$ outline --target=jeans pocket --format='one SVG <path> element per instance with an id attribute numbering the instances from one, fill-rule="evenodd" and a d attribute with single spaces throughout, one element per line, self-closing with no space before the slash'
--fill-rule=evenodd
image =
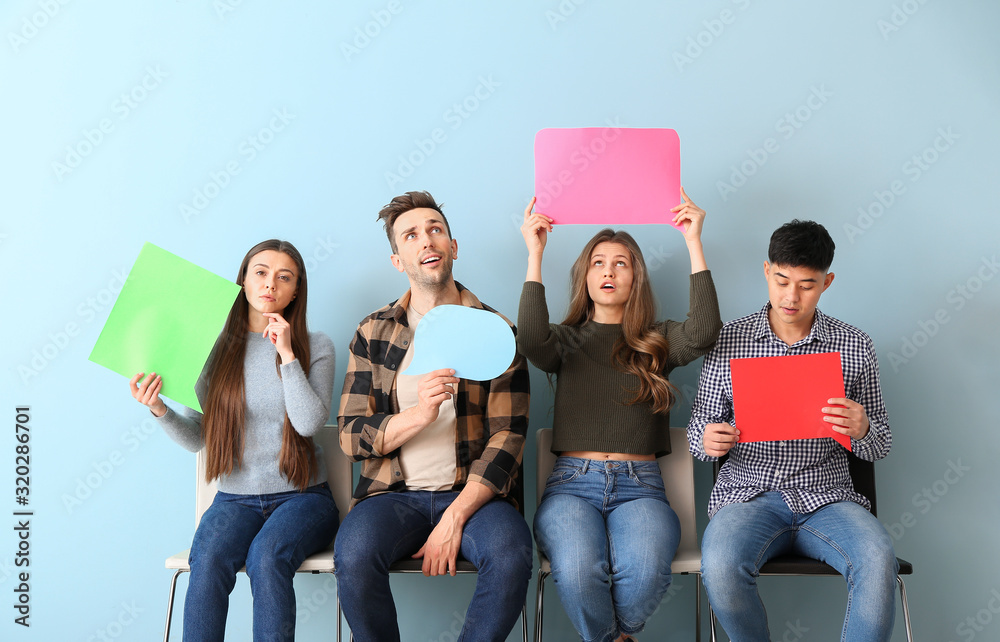
<path id="1" fill-rule="evenodd" d="M 656 491 L 665 492 L 665 488 L 662 476 L 658 471 L 641 471 L 633 471 L 630 477 L 638 486 Z"/>
<path id="2" fill-rule="evenodd" d="M 570 482 L 577 478 L 581 473 L 581 469 L 576 467 L 560 467 L 562 468 L 557 468 L 551 473 L 546 482 L 546 488 L 549 488 Z"/>

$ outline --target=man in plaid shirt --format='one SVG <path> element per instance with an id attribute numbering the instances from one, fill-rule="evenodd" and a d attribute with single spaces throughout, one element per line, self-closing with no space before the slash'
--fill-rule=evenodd
<path id="1" fill-rule="evenodd" d="M 847 450 L 831 438 L 741 443 L 734 417 L 730 359 L 840 352 L 846 398 L 830 398 L 827 407 L 816 408 L 833 431 L 850 436 L 853 454 L 871 462 L 887 456 L 892 438 L 878 380 L 878 364 L 871 339 L 864 332 L 823 313 L 816 307 L 821 295 L 832 283 L 835 275 L 828 271 L 836 248 L 827 230 L 815 222 L 794 220 L 773 233 L 764 267 L 770 301 L 759 312 L 725 324 L 715 347 L 705 358 L 688 429 L 690 449 L 697 458 L 708 461 L 727 455 L 708 503 L 710 519 L 702 542 L 702 570 L 711 605 L 730 638 L 742 642 L 770 641 L 765 611 L 755 584 L 760 567 L 776 554 L 793 553 L 824 561 L 845 575 L 849 591 L 842 641 L 890 640 L 894 619 L 897 564 L 890 537 L 879 521 L 868 511 L 869 501 L 854 490 L 849 476 Z M 793 394 L 794 382 L 768 382 Z"/>
<path id="2" fill-rule="evenodd" d="M 407 275 L 411 288 L 402 297 L 363 319 L 351 344 L 338 420 L 341 447 L 352 460 L 364 462 L 351 509 L 340 527 L 334 548 L 339 597 L 354 636 L 358 641 L 400 639 L 387 571 L 390 564 L 405 557 L 421 558 L 424 575 L 454 574 L 459 553 L 477 567 L 479 574 L 460 640 L 505 640 L 522 610 L 531 573 L 532 543 L 528 526 L 516 507 L 529 404 L 529 378 L 525 359 L 518 354 L 506 372 L 491 381 L 460 380 L 451 369 L 436 370 L 422 376 L 402 375 L 412 358 L 414 329 L 422 317 L 435 305 L 454 304 L 492 311 L 452 278 L 452 264 L 458 248 L 441 208 L 427 192 L 410 192 L 396 197 L 379 212 L 391 245 L 393 266 Z"/>

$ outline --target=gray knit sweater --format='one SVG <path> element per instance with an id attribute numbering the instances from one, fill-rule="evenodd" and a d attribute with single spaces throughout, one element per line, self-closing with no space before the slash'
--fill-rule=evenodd
<path id="1" fill-rule="evenodd" d="M 268 494 L 297 490 L 280 472 L 279 465 L 284 419 L 286 411 L 294 429 L 303 436 L 313 436 L 329 419 L 335 372 L 335 354 L 333 342 L 323 332 L 310 333 L 310 375 L 306 377 L 298 359 L 280 366 L 280 379 L 275 367 L 275 346 L 259 333 L 249 333 L 244 364 L 246 401 L 244 453 L 242 466 L 219 479 L 219 491 L 236 494 Z M 204 445 L 201 424 L 201 414 L 186 407 L 181 415 L 168 408 L 166 414 L 157 420 L 169 437 L 187 450 L 197 453 Z M 310 486 L 326 481 L 327 476 L 321 448 L 316 444 L 317 467 Z M 206 401 L 207 383 L 204 372 L 196 386 L 196 393 L 203 408 Z"/>

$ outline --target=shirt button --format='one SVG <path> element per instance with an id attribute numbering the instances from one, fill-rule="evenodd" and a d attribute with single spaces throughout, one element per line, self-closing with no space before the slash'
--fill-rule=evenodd
<path id="1" fill-rule="evenodd" d="M 403 346 L 407 346 L 408 345 L 408 341 L 404 340 L 403 342 Z"/>
<path id="2" fill-rule="evenodd" d="M 390 364 L 389 368 L 393 370 L 395 369 L 396 365 L 394 364 Z"/>

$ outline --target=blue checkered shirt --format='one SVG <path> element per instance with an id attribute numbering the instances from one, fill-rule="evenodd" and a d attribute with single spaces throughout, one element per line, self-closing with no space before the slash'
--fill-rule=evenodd
<path id="1" fill-rule="evenodd" d="M 705 426 L 710 423 L 734 423 L 733 398 L 730 359 L 840 352 L 846 397 L 863 405 L 870 424 L 869 432 L 862 440 L 851 440 L 853 453 L 863 460 L 874 461 L 887 456 L 891 443 L 891 434 L 880 388 L 878 364 L 872 341 L 867 334 L 817 310 L 810 334 L 790 347 L 774 334 L 768 322 L 769 302 L 758 312 L 725 324 L 714 349 L 705 357 L 698 390 L 687 431 L 692 455 L 704 461 L 715 460 L 702 449 Z M 852 501 L 870 509 L 868 499 L 854 491 L 849 473 L 847 450 L 831 438 L 786 441 L 738 443 L 729 452 L 729 458 L 722 466 L 709 500 L 709 517 L 728 504 L 747 501 L 767 491 L 779 491 L 792 512 L 808 513 L 824 505 L 839 501 Z"/>

